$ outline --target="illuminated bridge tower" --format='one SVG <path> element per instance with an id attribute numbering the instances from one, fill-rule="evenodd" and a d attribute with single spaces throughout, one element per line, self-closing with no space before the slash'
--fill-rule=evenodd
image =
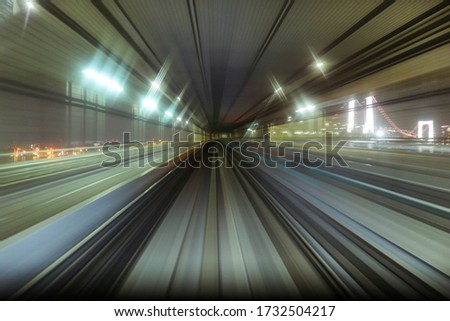
<path id="1" fill-rule="evenodd" d="M 355 126 L 355 110 L 354 112 L 356 100 L 350 100 L 348 104 L 348 114 L 347 129 L 347 133 L 351 133 L 353 130 Z"/>
<path id="2" fill-rule="evenodd" d="M 363 126 L 363 134 L 373 134 L 375 126 L 374 123 L 374 113 L 373 108 L 374 96 L 369 96 L 365 98 L 365 122 Z M 354 99 L 349 101 L 348 106 L 348 114 L 347 129 L 347 133 L 352 133 L 355 128 L 355 107 L 357 102 L 358 101 Z"/>
<path id="3" fill-rule="evenodd" d="M 374 132 L 374 119 L 373 104 L 374 96 L 370 96 L 365 98 L 366 106 L 365 111 L 366 109 L 365 125 L 364 123 L 363 132 L 365 134 L 373 134 Z"/>
<path id="4" fill-rule="evenodd" d="M 424 138 L 424 132 L 427 132 L 428 139 L 430 140 L 434 139 L 434 122 L 431 120 L 427 120 L 429 121 L 419 121 L 418 124 L 418 133 L 417 137 L 420 139 Z M 424 131 L 424 126 L 427 129 L 425 130 Z"/>

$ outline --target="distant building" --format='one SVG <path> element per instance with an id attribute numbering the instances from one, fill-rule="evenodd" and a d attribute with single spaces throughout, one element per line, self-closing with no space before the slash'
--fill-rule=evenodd
<path id="1" fill-rule="evenodd" d="M 441 138 L 450 139 L 450 125 L 444 125 L 442 126 L 441 127 L 441 132 L 440 134 Z"/>

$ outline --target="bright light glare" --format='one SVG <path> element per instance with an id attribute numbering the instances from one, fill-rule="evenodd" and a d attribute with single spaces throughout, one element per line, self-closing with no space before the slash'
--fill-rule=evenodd
<path id="1" fill-rule="evenodd" d="M 186 120 L 185 124 L 188 124 L 190 122 Z"/>
<path id="2" fill-rule="evenodd" d="M 174 116 L 173 115 L 171 112 L 167 111 L 165 113 L 166 116 L 170 117 Z"/>
<path id="3" fill-rule="evenodd" d="M 28 8 L 32 9 L 34 6 L 32 1 L 27 1 L 26 4 Z"/>
<path id="4" fill-rule="evenodd" d="M 92 78 L 94 78 L 96 74 L 93 70 L 89 69 L 86 69 L 82 72 L 87 76 L 88 76 Z"/>
<path id="5" fill-rule="evenodd" d="M 278 88 L 274 91 L 277 93 L 283 90 L 282 89 L 281 87 Z"/>
<path id="6" fill-rule="evenodd" d="M 183 119 L 181 117 L 177 117 L 177 121 L 181 121 Z"/>
<path id="7" fill-rule="evenodd" d="M 384 135 L 384 131 L 383 130 L 379 130 L 376 132 L 376 136 L 379 137 L 383 137 Z"/>
<path id="8" fill-rule="evenodd" d="M 98 73 L 91 69 L 85 69 L 83 72 L 86 76 L 92 78 L 98 82 L 99 83 L 109 88 L 109 89 L 113 89 L 118 92 L 122 92 L 123 88 L 118 84 L 114 81 L 106 76 Z"/>
<path id="9" fill-rule="evenodd" d="M 145 108 L 149 109 L 151 111 L 155 111 L 157 109 L 157 105 L 155 101 L 151 99 L 147 98 L 142 101 L 142 106 Z"/>
<path id="10" fill-rule="evenodd" d="M 317 62 L 316 65 L 318 68 L 322 68 L 324 65 L 324 63 L 322 62 Z"/>
<path id="11" fill-rule="evenodd" d="M 301 113 L 308 111 L 311 111 L 315 109 L 315 106 L 311 105 L 307 105 L 309 106 L 298 108 L 296 111 L 296 112 Z"/>
<path id="12" fill-rule="evenodd" d="M 159 84 L 155 81 L 153 81 L 152 84 L 152 89 L 157 90 L 161 89 L 160 88 Z"/>

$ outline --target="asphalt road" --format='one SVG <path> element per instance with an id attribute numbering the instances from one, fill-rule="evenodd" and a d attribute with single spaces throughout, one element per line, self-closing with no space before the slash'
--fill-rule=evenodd
<path id="1" fill-rule="evenodd" d="M 140 158 L 133 154 L 127 168 L 122 166 L 105 168 L 99 166 L 99 155 L 80 158 L 78 167 L 76 158 L 55 162 L 0 166 L 0 203 L 0 297 L 16 299 L 291 299 L 299 300 L 346 299 L 413 300 L 450 298 L 450 181 L 448 156 L 396 151 L 365 151 L 361 149 L 344 150 L 348 167 L 330 166 L 285 168 L 286 161 L 302 149 L 288 149 L 283 156 L 261 149 L 236 150 L 216 143 L 207 143 L 202 149 L 183 154 L 182 159 L 163 167 L 137 166 Z M 324 158 L 319 151 L 313 157 Z"/>

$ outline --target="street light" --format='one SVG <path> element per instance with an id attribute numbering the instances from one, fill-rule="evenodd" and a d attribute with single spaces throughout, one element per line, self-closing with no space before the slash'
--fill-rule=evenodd
<path id="1" fill-rule="evenodd" d="M 147 109 L 151 111 L 153 111 L 157 110 L 157 104 L 153 99 L 147 98 L 142 101 L 142 106 Z"/>
<path id="2" fill-rule="evenodd" d="M 305 107 L 301 107 L 296 110 L 296 112 L 301 113 L 308 111 L 311 111 L 315 109 L 315 106 L 311 105 L 309 105 Z"/>
<path id="3" fill-rule="evenodd" d="M 123 91 L 123 88 L 116 82 L 105 75 L 99 73 L 91 69 L 87 69 L 83 70 L 83 72 L 86 76 L 93 79 L 98 83 L 101 85 L 108 87 L 108 89 L 112 89 L 120 93 L 121 92 Z"/>

